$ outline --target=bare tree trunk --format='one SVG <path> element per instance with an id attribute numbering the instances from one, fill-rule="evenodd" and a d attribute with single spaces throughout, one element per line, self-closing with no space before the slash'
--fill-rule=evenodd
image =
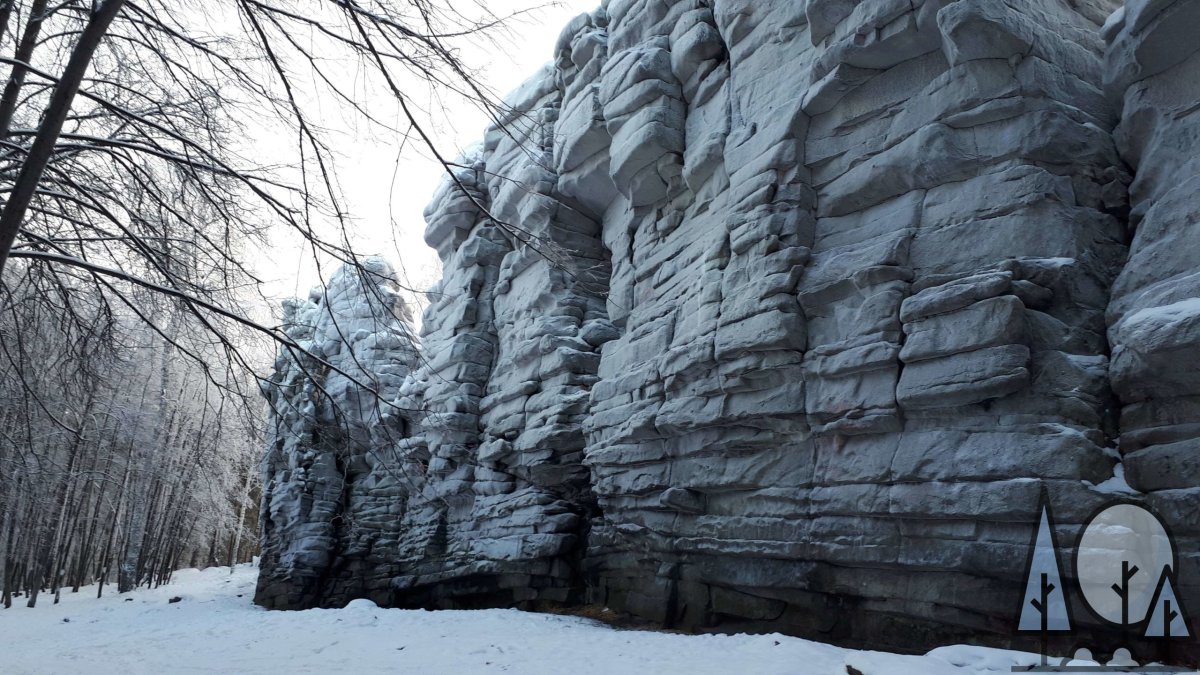
<path id="1" fill-rule="evenodd" d="M 75 496 L 78 486 L 78 482 L 75 475 L 81 458 L 80 451 L 86 439 L 85 432 L 87 421 L 90 417 L 94 408 L 98 383 L 92 382 L 82 416 L 79 431 L 71 442 L 63 485 L 59 498 L 57 522 L 55 526 L 55 536 L 46 560 L 46 568 L 42 585 L 49 581 L 55 604 L 60 600 L 58 591 L 67 554 L 73 540 L 76 520 L 73 516 Z"/>
<path id="2" fill-rule="evenodd" d="M 10 608 L 12 604 L 12 595 L 15 590 L 19 590 L 20 568 L 16 558 L 18 551 L 18 523 L 20 522 L 24 498 L 23 487 L 25 482 L 22 476 L 17 476 L 12 502 L 9 506 L 7 521 L 8 528 L 4 546 L 5 552 L 5 577 L 2 583 L 3 589 L 3 603 L 5 608 Z"/>
<path id="3" fill-rule="evenodd" d="M 103 562 L 103 569 L 99 574 L 97 598 L 102 597 L 103 588 L 111 573 L 111 567 L 115 551 L 118 529 L 117 525 L 120 521 L 120 517 L 131 476 L 130 462 L 127 461 L 116 507 L 113 514 L 113 524 L 110 529 L 109 536 L 102 558 Z"/>
<path id="4" fill-rule="evenodd" d="M 228 562 L 230 569 L 230 574 L 233 574 L 234 568 L 239 561 L 239 551 L 243 534 L 247 510 L 247 506 L 252 478 L 252 474 L 248 467 L 244 470 L 245 478 L 242 489 L 239 494 L 239 505 L 234 537 L 231 547 Z"/>
<path id="5" fill-rule="evenodd" d="M 89 564 L 95 558 L 97 534 L 102 531 L 98 521 L 104 498 L 107 493 L 107 481 L 97 480 L 94 475 L 88 484 L 88 491 L 85 495 L 88 505 L 85 514 L 85 530 L 83 543 L 76 558 L 76 563 L 71 579 L 72 592 L 76 592 L 89 581 L 88 576 Z M 92 467 L 93 474 L 108 475 L 114 465 L 116 443 L 109 439 L 103 473 L 99 471 L 100 465 L 100 448 L 97 448 Z M 119 424 L 113 432 L 120 429 Z"/>
<path id="6" fill-rule="evenodd" d="M 29 10 L 29 15 L 20 41 L 14 55 L 15 63 L 12 68 L 2 96 L 0 96 L 0 138 L 7 138 L 11 127 L 11 122 L 19 101 L 27 72 L 26 64 L 31 62 L 33 52 L 37 45 L 47 7 L 47 0 L 34 0 Z M 8 2 L 8 14 L 11 14 L 12 2 Z M 4 16 L 6 24 L 9 16 Z"/>
<path id="7" fill-rule="evenodd" d="M 11 588 L 11 582 L 8 573 L 9 567 L 8 563 L 13 529 L 14 512 L 17 507 L 16 503 L 17 491 L 20 486 L 19 477 L 16 481 L 16 487 L 12 491 L 11 498 L 4 508 L 2 525 L 0 525 L 0 599 L 6 607 L 11 606 L 10 592 Z"/>
<path id="8" fill-rule="evenodd" d="M 140 585 L 144 562 L 143 551 L 147 536 L 147 530 L 150 525 L 152 500 L 149 472 L 154 453 L 161 450 L 160 445 L 174 420 L 166 418 L 167 400 L 167 389 L 170 383 L 170 372 L 171 346 L 166 337 L 163 337 L 160 358 L 157 418 L 152 438 L 145 448 L 141 448 L 141 456 L 138 469 L 146 485 L 141 487 L 135 483 L 133 497 L 130 503 L 130 528 L 118 574 L 118 591 L 122 593 L 130 591 Z M 174 317 L 166 335 L 173 336 L 177 326 Z"/>
<path id="9" fill-rule="evenodd" d="M 16 0 L 0 0 L 0 39 L 2 39 L 6 32 L 11 18 L 12 12 L 16 4 Z"/>

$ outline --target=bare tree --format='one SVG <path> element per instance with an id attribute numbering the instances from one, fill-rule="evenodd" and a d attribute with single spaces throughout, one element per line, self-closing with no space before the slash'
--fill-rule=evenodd
<path id="1" fill-rule="evenodd" d="M 198 362 L 171 356 L 131 311 L 107 306 L 88 286 L 88 279 L 61 277 L 56 270 L 34 267 L 14 282 L 0 319 L 0 409 L 5 427 L 0 465 L 0 597 L 7 606 L 18 593 L 32 606 L 44 590 L 58 598 L 59 590 L 105 579 L 116 568 L 127 587 L 164 581 L 181 562 L 247 560 L 254 551 L 233 538 L 251 516 L 232 508 L 256 488 L 244 475 L 261 444 L 259 407 L 232 405 L 229 383 L 219 386 L 201 374 Z M 225 352 L 210 340 L 179 334 L 178 342 L 217 364 Z M 241 369 L 225 368 L 228 376 L 248 377 Z M 59 302 L 72 304 L 69 313 Z"/>
<path id="2" fill-rule="evenodd" d="M 459 183 L 454 164 L 439 151 L 429 130 L 443 96 L 464 97 L 484 108 L 499 123 L 508 115 L 456 56 L 456 44 L 487 38 L 502 20 L 477 2 L 470 17 L 454 3 L 429 0 L 221 0 L 197 4 L 182 0 L 68 0 L 56 4 L 11 2 L 12 30 L 2 33 L 0 52 L 11 46 L 10 73 L 0 105 L 0 123 L 11 100 L 11 124 L 0 124 L 0 193 L 9 195 L 0 214 L 0 273 L 11 259 L 55 267 L 70 266 L 92 278 L 95 290 L 132 309 L 162 336 L 154 305 L 165 295 L 182 302 L 194 324 L 222 342 L 233 359 L 249 367 L 226 334 L 236 327 L 248 328 L 294 352 L 304 351 L 281 330 L 243 312 L 258 286 L 250 251 L 266 248 L 271 227 L 285 227 L 305 240 L 319 264 L 348 263 L 371 275 L 349 244 L 351 222 L 339 196 L 331 143 L 311 102 L 331 99 L 381 133 L 418 138 L 481 212 L 488 212 L 477 194 Z M 240 139 L 253 132 L 246 119 L 269 118 L 275 128 L 289 129 L 295 140 L 291 161 L 256 162 L 239 154 Z M 358 78 L 396 102 L 399 120 L 386 120 L 343 83 Z M 496 220 L 511 236 L 544 252 L 553 250 L 516 226 Z M 129 293 L 134 286 L 154 293 Z"/>
<path id="3" fill-rule="evenodd" d="M 62 0 L 0 0 L 0 65 L 8 69 L 0 99 L 0 418 L 0 581 L 6 605 L 20 592 L 34 602 L 39 591 L 117 578 L 120 591 L 166 579 L 178 564 L 241 560 L 248 548 L 242 533 L 257 511 L 246 507 L 257 487 L 247 473 L 261 409 L 253 366 L 270 362 L 271 341 L 292 357 L 338 372 L 371 393 L 372 385 L 312 354 L 282 329 L 245 308 L 263 301 L 253 253 L 267 247 L 272 228 L 287 228 L 305 240 L 318 264 L 350 263 L 366 278 L 374 274 L 350 246 L 352 222 L 338 190 L 334 147 L 313 102 L 331 100 L 377 132 L 416 139 L 481 213 L 488 213 L 482 197 L 459 182 L 454 162 L 438 149 L 433 133 L 442 97 L 462 97 L 482 107 L 500 125 L 511 116 L 458 57 L 458 44 L 485 39 L 503 23 L 485 4 L 427 0 Z M 248 155 L 244 138 L 267 124 L 293 138 L 290 156 L 266 161 Z M 390 120 L 345 83 L 356 79 L 389 98 L 399 113 Z M 517 226 L 492 218 L 511 238 L 553 257 L 553 248 Z"/>

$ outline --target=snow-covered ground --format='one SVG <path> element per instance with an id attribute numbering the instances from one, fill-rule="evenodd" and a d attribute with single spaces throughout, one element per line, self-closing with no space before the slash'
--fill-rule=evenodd
<path id="1" fill-rule="evenodd" d="M 186 673 L 380 673 L 461 674 L 502 672 L 528 674 L 760 674 L 846 675 L 856 670 L 864 675 L 961 675 L 1011 672 L 1012 666 L 1034 664 L 1035 655 L 967 647 L 943 648 L 921 658 L 848 650 L 780 635 L 692 636 L 642 631 L 616 630 L 587 619 L 504 610 L 431 612 L 379 609 L 369 602 L 358 600 L 345 609 L 271 613 L 251 604 L 257 569 L 246 567 L 180 571 L 169 586 L 96 599 L 94 588 L 63 596 L 61 604 L 42 603 L 32 610 L 20 605 L 0 612 L 0 672 L 6 675 Z"/>

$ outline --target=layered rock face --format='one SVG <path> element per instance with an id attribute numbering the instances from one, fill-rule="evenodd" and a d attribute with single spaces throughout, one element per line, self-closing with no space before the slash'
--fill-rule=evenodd
<path id="1" fill-rule="evenodd" d="M 263 462 L 262 543 L 261 571 L 256 598 L 261 604 L 284 609 L 308 608 L 338 597 L 360 597 L 376 578 L 387 578 L 396 565 L 392 551 L 404 531 L 401 520 L 409 483 L 397 461 L 397 444 L 407 436 L 407 424 L 390 402 L 418 359 L 409 324 L 411 318 L 399 295 L 393 268 L 380 259 L 366 259 L 359 268 L 345 268 L 336 272 L 326 289 L 314 290 L 307 299 L 284 303 L 284 318 L 288 336 L 307 353 L 284 348 L 276 361 L 274 375 L 262 386 L 270 405 L 269 445 Z"/>
<path id="2" fill-rule="evenodd" d="M 1106 89 L 1120 107 L 1121 122 L 1113 133 L 1122 156 L 1137 174 L 1130 188 L 1132 242 L 1128 260 L 1114 284 L 1108 312 L 1111 385 L 1120 402 L 1119 441 L 1130 484 L 1174 524 L 1181 565 L 1180 577 L 1194 606 L 1200 599 L 1200 451 L 1200 235 L 1200 44 L 1183 34 L 1200 23 L 1200 1 L 1132 0 L 1104 26 L 1110 45 L 1106 67 Z"/>
<path id="3" fill-rule="evenodd" d="M 1177 33 L 1199 24 L 1200 0 L 1132 0 L 1119 13 L 1116 0 L 678 0 L 612 0 L 564 28 L 553 61 L 510 98 L 511 112 L 428 207 L 426 239 L 442 257 L 444 274 L 424 318 L 421 355 L 387 347 L 397 327 L 343 341 L 342 350 L 376 349 L 385 421 L 377 424 L 362 388 L 336 381 L 329 394 L 354 412 L 350 432 L 330 435 L 330 414 L 304 407 L 311 394 L 295 359 L 281 357 L 273 401 L 281 431 L 269 459 L 262 604 L 279 607 L 337 604 L 362 595 L 388 605 L 448 607 L 592 602 L 676 627 L 780 630 L 838 641 L 913 649 L 948 640 L 1008 642 L 1014 634 L 1028 548 L 1042 490 L 1052 495 L 1062 542 L 1073 542 L 1088 515 L 1110 499 L 1122 458 L 1137 499 L 1157 505 L 1188 551 L 1196 551 L 1200 421 L 1200 275 L 1195 271 L 1200 92 L 1200 44 Z M 313 315 L 356 313 L 331 301 L 292 309 L 302 325 Z M 319 345 L 331 335 L 319 323 L 296 334 Z M 1182 578 L 1200 579 L 1194 556 L 1183 555 Z M 1181 591 L 1200 600 L 1194 580 Z"/>

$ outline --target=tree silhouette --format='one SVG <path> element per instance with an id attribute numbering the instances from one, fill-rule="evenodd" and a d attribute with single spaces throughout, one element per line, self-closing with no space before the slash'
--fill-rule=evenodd
<path id="1" fill-rule="evenodd" d="M 1048 500 L 1043 495 L 1041 516 L 1034 544 L 1030 554 L 1026 578 L 1024 598 L 1022 602 L 1018 631 L 1029 633 L 1041 633 L 1043 646 L 1043 665 L 1045 661 L 1047 635 L 1051 632 L 1066 632 L 1072 629 L 1062 578 L 1061 565 L 1057 552 Z"/>
<path id="2" fill-rule="evenodd" d="M 1136 565 L 1130 566 L 1129 561 L 1122 561 L 1122 566 L 1121 583 L 1111 585 L 1112 590 L 1120 597 L 1122 602 L 1121 621 L 1121 625 L 1123 629 L 1127 628 L 1130 624 L 1129 609 L 1130 581 L 1137 575 L 1140 570 Z"/>
<path id="3" fill-rule="evenodd" d="M 1164 662 L 1171 662 L 1170 650 L 1171 640 L 1186 638 L 1190 636 L 1184 609 L 1175 592 L 1171 567 L 1167 564 L 1162 570 L 1158 584 L 1147 614 L 1144 636 L 1148 638 L 1158 638 L 1162 640 L 1163 651 L 1161 655 Z"/>
<path id="4" fill-rule="evenodd" d="M 1183 608 L 1174 590 L 1172 579 L 1173 575 L 1170 566 L 1164 566 L 1154 597 L 1147 615 L 1147 624 L 1144 636 L 1150 638 L 1161 638 L 1165 639 L 1180 638 L 1185 638 L 1190 636 Z"/>

